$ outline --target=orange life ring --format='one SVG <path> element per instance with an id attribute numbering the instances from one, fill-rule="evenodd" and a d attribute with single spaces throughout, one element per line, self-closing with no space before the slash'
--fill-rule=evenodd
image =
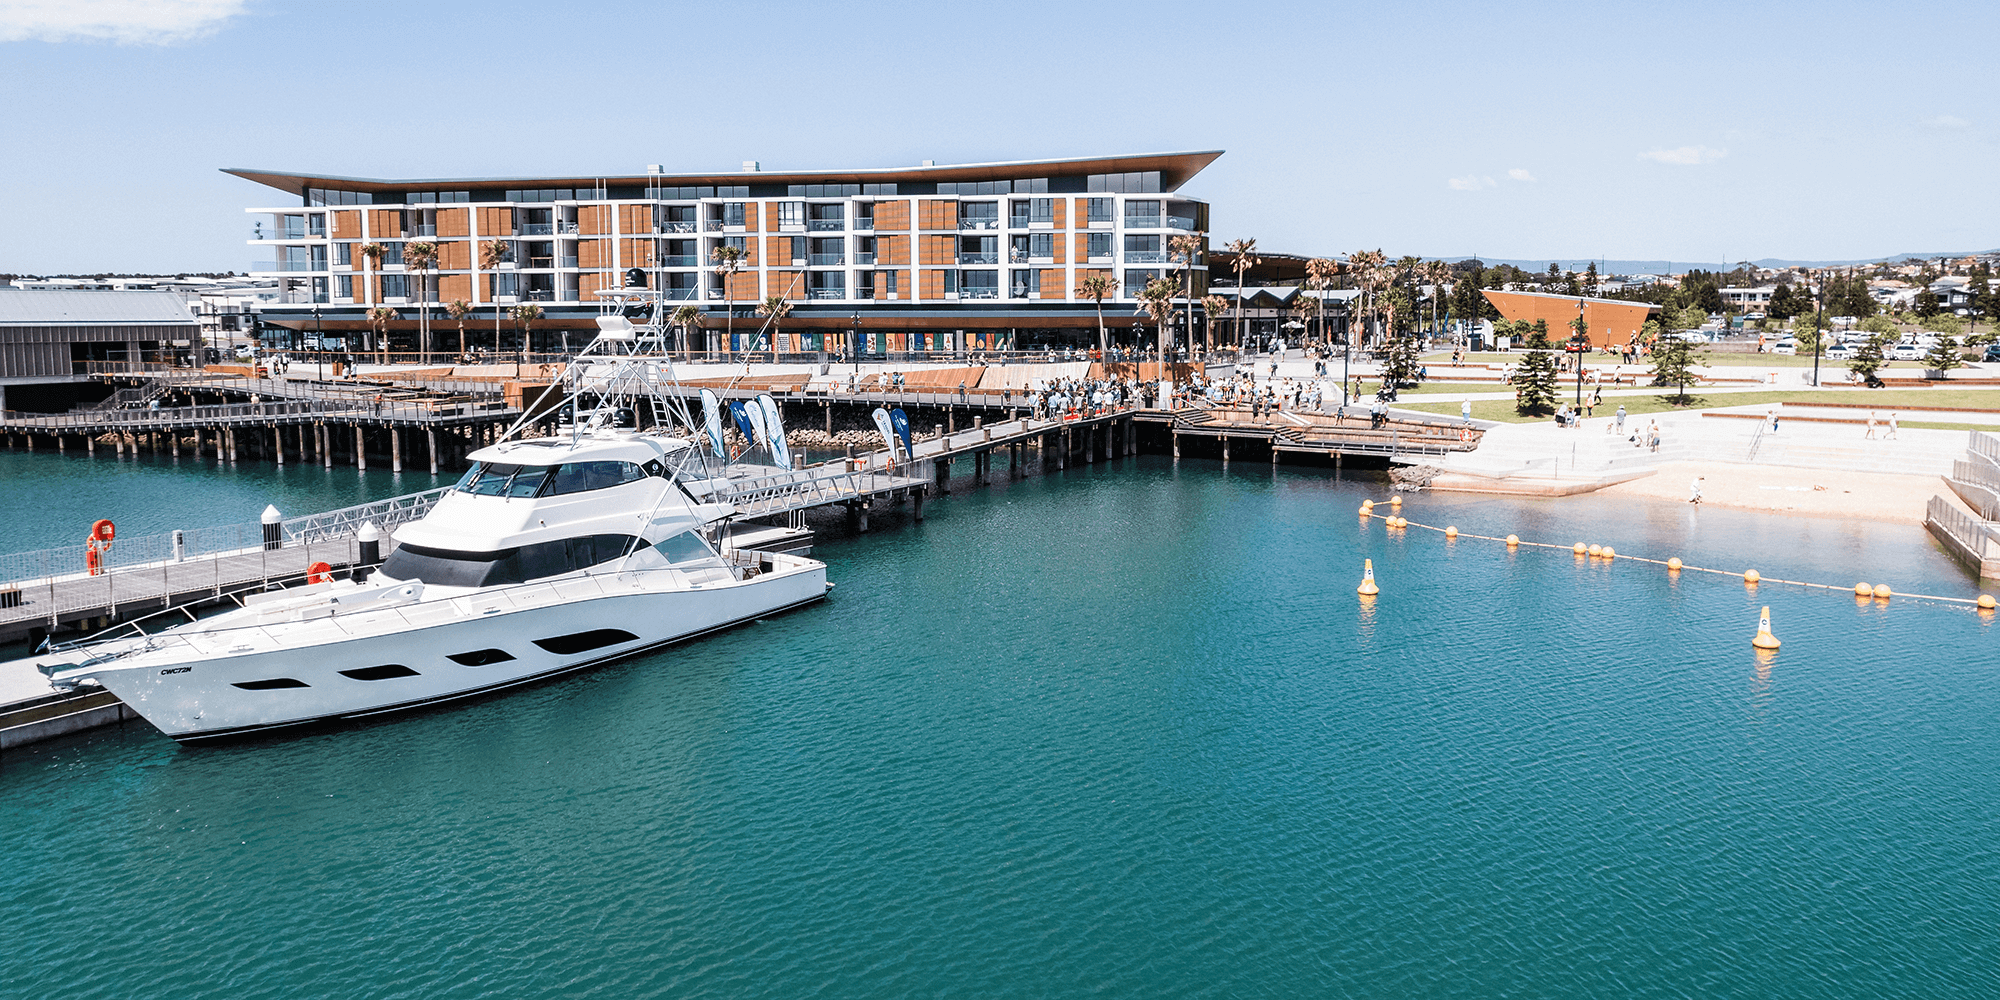
<path id="1" fill-rule="evenodd" d="M 308 584 L 328 583 L 332 581 L 332 568 L 328 563 L 322 561 L 312 563 L 307 570 L 307 580 Z"/>
<path id="2" fill-rule="evenodd" d="M 97 540 L 93 538 L 86 543 L 86 565 L 89 576 L 101 575 L 101 557 Z"/>
<path id="3" fill-rule="evenodd" d="M 98 519 L 92 526 L 90 532 L 90 539 L 107 543 L 115 540 L 115 525 L 110 519 Z"/>
<path id="4" fill-rule="evenodd" d="M 1461 429 L 1461 442 L 1468 443 L 1472 440 L 1472 429 L 1469 425 Z"/>

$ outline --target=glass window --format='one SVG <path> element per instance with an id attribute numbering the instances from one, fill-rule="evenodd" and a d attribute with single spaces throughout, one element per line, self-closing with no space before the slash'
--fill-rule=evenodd
<path id="1" fill-rule="evenodd" d="M 1112 233 L 1090 233 L 1088 237 L 1087 251 L 1089 256 L 1094 258 L 1111 256 L 1112 250 Z"/>
<path id="2" fill-rule="evenodd" d="M 725 226 L 744 226 L 746 211 L 744 202 L 727 202 L 722 205 L 722 220 Z"/>
<path id="3" fill-rule="evenodd" d="M 1126 252 L 1149 252 L 1156 253 L 1160 251 L 1161 239 L 1160 235 L 1126 235 L 1124 239 L 1124 248 Z"/>
<path id="4" fill-rule="evenodd" d="M 1089 198 L 1087 202 L 1087 216 L 1089 222 L 1110 222 L 1112 219 L 1114 199 L 1108 198 Z"/>
<path id="5" fill-rule="evenodd" d="M 408 284 L 406 275 L 400 274 L 383 274 L 378 277 L 382 296 L 388 298 L 407 297 Z"/>
<path id="6" fill-rule="evenodd" d="M 682 564 L 706 558 L 713 554 L 705 541 L 697 532 L 688 531 L 657 542 L 654 547 L 666 560 L 669 564 Z"/>
<path id="7" fill-rule="evenodd" d="M 497 496 L 504 492 L 508 483 L 521 466 L 513 464 L 493 463 L 478 463 L 461 479 L 458 489 L 474 495 Z"/>
<path id="8" fill-rule="evenodd" d="M 1054 233 L 1036 233 L 1029 236 L 1029 255 L 1034 258 L 1052 258 L 1054 254 Z"/>
<path id="9" fill-rule="evenodd" d="M 558 467 L 545 492 L 548 496 L 565 495 L 616 486 L 646 478 L 644 470 L 634 463 L 617 461 L 596 461 L 577 463 L 565 463 Z"/>
<path id="10" fill-rule="evenodd" d="M 805 203 L 794 201 L 779 202 L 779 226 L 805 226 Z"/>

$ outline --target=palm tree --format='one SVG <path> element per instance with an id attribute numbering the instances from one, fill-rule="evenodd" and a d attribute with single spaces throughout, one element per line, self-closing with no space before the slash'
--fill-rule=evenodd
<path id="1" fill-rule="evenodd" d="M 1095 305 L 1099 332 L 1100 355 L 1108 355 L 1108 332 L 1103 321 L 1102 304 L 1104 299 L 1115 294 L 1119 283 L 1106 272 L 1087 272 L 1085 277 L 1079 280 L 1076 289 L 1078 296 L 1092 300 Z"/>
<path id="2" fill-rule="evenodd" d="M 1205 350 L 1212 349 L 1212 329 L 1219 319 L 1230 307 L 1230 299 L 1216 294 L 1209 294 L 1202 299 L 1205 320 L 1204 331 Z"/>
<path id="3" fill-rule="evenodd" d="M 1147 312 L 1157 328 L 1157 338 L 1161 377 L 1165 378 L 1166 349 L 1173 309 L 1173 300 L 1178 290 L 1175 280 L 1167 277 L 1152 279 L 1139 294 Z"/>
<path id="4" fill-rule="evenodd" d="M 1373 317 L 1375 303 L 1374 288 L 1386 278 L 1386 257 L 1380 249 L 1370 251 L 1360 251 L 1349 255 L 1349 268 L 1355 272 L 1358 285 L 1363 293 L 1362 305 L 1359 311 L 1362 322 L 1362 337 L 1367 337 L 1367 321 Z"/>
<path id="5" fill-rule="evenodd" d="M 1314 300 L 1320 336 L 1324 340 L 1324 300 L 1323 293 L 1330 288 L 1339 270 L 1338 266 L 1334 261 L 1324 258 L 1316 258 L 1307 263 L 1307 276 L 1305 284 L 1307 289 L 1321 294 L 1314 296 Z"/>
<path id="6" fill-rule="evenodd" d="M 456 299 L 449 302 L 445 305 L 446 312 L 457 322 L 459 337 L 459 357 L 463 358 L 467 349 L 465 327 L 465 320 L 473 310 L 470 303 L 462 299 Z"/>
<path id="7" fill-rule="evenodd" d="M 744 267 L 745 249 L 726 243 L 713 249 L 711 254 L 715 272 L 722 281 L 727 311 L 725 343 L 725 353 L 731 350 L 728 345 L 733 336 L 733 298 L 732 277 Z"/>
<path id="8" fill-rule="evenodd" d="M 511 314 L 522 336 L 522 354 L 524 359 L 529 352 L 531 330 L 534 323 L 542 318 L 542 309 L 533 303 L 519 303 L 512 308 Z"/>
<path id="9" fill-rule="evenodd" d="M 1432 285 L 1431 306 L 1433 331 L 1437 329 L 1440 321 L 1439 310 L 1445 292 L 1446 284 L 1452 279 L 1451 266 L 1443 260 L 1433 260 L 1424 265 L 1425 280 Z"/>
<path id="10" fill-rule="evenodd" d="M 493 272 L 511 256 L 511 247 L 507 241 L 495 239 L 483 242 L 480 246 L 480 268 L 484 271 Z M 499 303 L 497 275 L 492 275 L 489 286 L 492 290 L 492 298 L 495 310 L 495 353 L 500 352 L 501 321 L 503 311 Z"/>
<path id="11" fill-rule="evenodd" d="M 397 314 L 395 310 L 386 306 L 376 306 L 367 312 L 367 318 L 373 334 L 374 347 L 379 350 L 385 346 L 386 330 L 388 323 L 396 318 Z"/>
<path id="12" fill-rule="evenodd" d="M 669 319 L 671 325 L 679 328 L 682 332 L 682 341 L 683 349 L 687 349 L 690 339 L 688 335 L 698 322 L 701 314 L 698 307 L 691 305 L 681 305 L 674 310 Z"/>
<path id="13" fill-rule="evenodd" d="M 1234 256 L 1234 269 L 1237 275 L 1237 346 L 1239 353 L 1243 348 L 1246 311 L 1242 306 L 1245 297 L 1244 288 L 1244 274 L 1249 268 L 1257 266 L 1261 261 L 1255 254 L 1256 238 L 1231 241 L 1226 247 Z"/>
<path id="14" fill-rule="evenodd" d="M 413 241 L 405 244 L 404 253 L 406 267 L 415 271 L 418 278 L 417 296 L 419 300 L 419 349 L 424 364 L 429 362 L 430 344 L 428 320 L 428 304 L 430 297 L 427 286 L 426 273 L 435 266 L 438 258 L 438 247 L 436 243 L 427 241 Z"/>
<path id="15" fill-rule="evenodd" d="M 757 314 L 769 318 L 771 322 L 771 345 L 772 363 L 776 364 L 778 360 L 778 333 L 783 319 L 793 307 L 781 294 L 765 298 L 757 307 Z"/>
<path id="16" fill-rule="evenodd" d="M 1190 334 L 1190 349 L 1192 344 L 1194 298 L 1192 283 L 1192 265 L 1201 254 L 1205 243 L 1204 232 L 1172 237 L 1169 241 L 1169 247 L 1173 260 L 1177 261 L 1184 276 L 1187 308 L 1187 329 Z"/>

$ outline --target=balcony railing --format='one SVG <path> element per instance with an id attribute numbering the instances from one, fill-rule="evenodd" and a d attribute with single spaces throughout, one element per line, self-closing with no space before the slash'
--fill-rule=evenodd
<path id="1" fill-rule="evenodd" d="M 958 229 L 963 230 L 996 230 L 1000 228 L 998 217 L 965 217 L 959 219 Z"/>
<path id="2" fill-rule="evenodd" d="M 567 256 L 558 258 L 559 262 L 558 266 L 565 268 L 574 268 L 578 266 L 578 258 L 574 256 Z"/>
<path id="3" fill-rule="evenodd" d="M 698 290 L 692 287 L 680 288 L 669 287 L 661 290 L 661 295 L 663 299 L 676 301 L 696 299 Z"/>
<path id="4" fill-rule="evenodd" d="M 252 240 L 298 241 L 326 239 L 326 235 L 324 231 L 314 232 L 286 230 L 278 231 L 258 229 L 253 229 Z"/>
<path id="5" fill-rule="evenodd" d="M 999 263 L 999 253 L 995 252 L 985 252 L 971 253 L 961 252 L 957 254 L 957 263 L 961 265 L 994 264 Z"/>
<path id="6" fill-rule="evenodd" d="M 1127 251 L 1124 256 L 1127 264 L 1160 264 L 1172 262 L 1168 253 L 1157 251 Z"/>
<path id="7" fill-rule="evenodd" d="M 699 256 L 694 255 L 665 255 L 659 258 L 661 267 L 693 267 L 700 266 Z"/>
<path id="8" fill-rule="evenodd" d="M 1010 287 L 1010 298 L 1019 299 L 1024 299 L 1029 298 L 1030 292 L 1029 286 L 1021 285 Z"/>
<path id="9" fill-rule="evenodd" d="M 999 287 L 960 287 L 959 294 L 961 299 L 999 299 Z"/>
<path id="10" fill-rule="evenodd" d="M 531 269 L 544 269 L 553 268 L 555 259 L 553 256 L 542 256 L 538 257 L 529 257 L 527 267 Z"/>
<path id="11" fill-rule="evenodd" d="M 846 297 L 845 288 L 816 288 L 808 290 L 808 298 L 813 299 L 842 299 Z"/>
<path id="12" fill-rule="evenodd" d="M 435 225 L 420 224 L 412 226 L 406 236 L 410 238 L 435 238 L 437 234 Z"/>
<path id="13" fill-rule="evenodd" d="M 721 220 L 712 219 L 705 222 L 705 231 L 710 232 L 723 232 L 725 229 L 725 223 Z"/>
<path id="14" fill-rule="evenodd" d="M 851 228 L 857 231 L 873 231 L 874 225 L 874 221 L 872 217 L 858 217 L 853 220 Z"/>
<path id="15" fill-rule="evenodd" d="M 1156 215 L 1126 215 L 1124 219 L 1125 228 L 1163 228 L 1162 216 Z"/>
<path id="16" fill-rule="evenodd" d="M 574 235 L 578 233 L 578 223 L 569 221 L 565 221 L 558 224 L 558 233 L 565 235 Z"/>
<path id="17" fill-rule="evenodd" d="M 520 295 L 522 299 L 533 302 L 548 301 L 554 301 L 554 291 L 550 289 L 530 289 Z"/>
<path id="18" fill-rule="evenodd" d="M 1025 215 L 1010 216 L 1008 223 L 1009 228 L 1020 229 L 1024 229 L 1028 228 L 1030 224 L 1029 217 Z"/>
<path id="19" fill-rule="evenodd" d="M 841 231 L 845 228 L 843 219 L 811 219 L 807 224 L 810 231 Z"/>
<path id="20" fill-rule="evenodd" d="M 1195 220 L 1191 218 L 1187 218 L 1171 216 L 1167 216 L 1165 221 L 1167 228 L 1191 231 L 1195 230 Z"/>
<path id="21" fill-rule="evenodd" d="M 836 254 L 810 254 L 809 259 L 810 266 L 839 266 L 844 264 L 844 254 L 834 253 Z"/>
<path id="22" fill-rule="evenodd" d="M 875 264 L 877 255 L 873 252 L 857 252 L 854 256 L 856 265 L 863 266 L 871 266 Z"/>
<path id="23" fill-rule="evenodd" d="M 692 233 L 696 231 L 696 223 L 689 221 L 669 221 L 657 224 L 654 228 L 656 233 L 667 234 L 677 234 Z"/>
<path id="24" fill-rule="evenodd" d="M 310 260 L 276 260 L 274 261 L 257 261 L 252 263 L 251 268 L 252 272 L 323 272 L 328 270 L 326 262 Z"/>
<path id="25" fill-rule="evenodd" d="M 554 226 L 550 223 L 528 223 L 519 227 L 521 236 L 554 235 Z"/>

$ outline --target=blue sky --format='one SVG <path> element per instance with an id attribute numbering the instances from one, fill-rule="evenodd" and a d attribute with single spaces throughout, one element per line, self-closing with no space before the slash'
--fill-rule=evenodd
<path id="1" fill-rule="evenodd" d="M 277 2 L 270 0 L 0 0 L 0 272 L 243 270 L 252 258 L 244 207 L 281 201 L 277 193 L 217 172 L 230 165 L 377 177 L 434 177 L 725 169 L 754 158 L 770 169 L 900 165 L 1214 148 L 1228 153 L 1184 190 L 1212 201 L 1216 238 L 1256 237 L 1265 250 L 1323 255 L 1379 247 L 1393 255 L 1674 259 L 1833 258 L 2000 247 L 2000 187 L 1992 182 L 2000 119 L 1989 108 L 2000 21 L 1995 6 L 1803 4 L 1370 4 L 1016 3 L 1010 4 Z"/>

